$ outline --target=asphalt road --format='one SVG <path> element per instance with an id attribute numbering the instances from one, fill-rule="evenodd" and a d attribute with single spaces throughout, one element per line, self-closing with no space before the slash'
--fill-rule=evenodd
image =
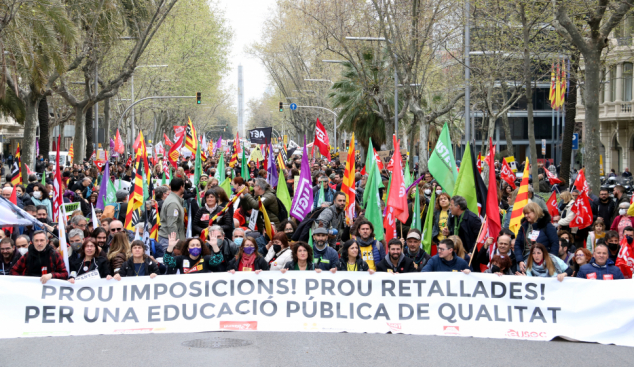
<path id="1" fill-rule="evenodd" d="M 561 366 L 627 366 L 634 358 L 634 348 L 562 341 L 542 342 L 443 336 L 419 336 L 394 334 L 313 333 L 234 332 L 208 332 L 202 333 L 53 337 L 0 340 L 0 366 L 22 366 L 26 365 L 111 367 L 118 366 L 206 366 L 320 366 L 453 366 Z M 199 348 L 182 345 L 193 340 L 203 340 L 198 344 L 222 344 L 224 348 Z M 231 342 L 248 345 L 226 347 Z"/>

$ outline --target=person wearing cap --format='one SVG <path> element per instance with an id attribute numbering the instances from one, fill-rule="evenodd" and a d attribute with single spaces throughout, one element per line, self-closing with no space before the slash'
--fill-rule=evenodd
<path id="1" fill-rule="evenodd" d="M 146 250 L 147 246 L 140 240 L 134 240 L 131 245 L 131 251 L 132 255 L 121 267 L 118 273 L 113 278 L 120 281 L 122 277 L 143 276 L 150 276 L 150 278 L 156 277 L 159 272 L 158 264 L 146 254 Z"/>
<path id="2" fill-rule="evenodd" d="M 313 230 L 313 260 L 316 268 L 319 268 L 323 270 L 335 270 L 339 264 L 339 257 L 337 251 L 332 247 L 328 246 L 328 231 L 323 227 L 318 227 Z"/>
<path id="3" fill-rule="evenodd" d="M 427 263 L 431 257 L 430 255 L 425 252 L 421 245 L 421 241 L 422 237 L 421 232 L 417 229 L 411 228 L 406 237 L 406 245 L 404 248 L 404 255 L 409 258 L 413 260 L 414 266 L 420 272 Z"/>
<path id="4" fill-rule="evenodd" d="M 442 239 L 438 245 L 438 254 L 432 257 L 427 263 L 422 270 L 422 272 L 463 272 L 468 275 L 471 271 L 469 265 L 465 260 L 454 254 L 454 242 L 449 239 Z"/>
<path id="5" fill-rule="evenodd" d="M 418 272 L 418 271 L 414 265 L 414 260 L 404 255 L 402 250 L 403 246 L 402 242 L 398 239 L 394 238 L 388 242 L 388 256 L 384 257 L 376 266 L 377 272 L 399 273 Z"/>

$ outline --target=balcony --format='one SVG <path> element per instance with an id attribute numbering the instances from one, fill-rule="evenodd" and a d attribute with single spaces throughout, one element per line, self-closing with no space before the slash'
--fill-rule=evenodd
<path id="1" fill-rule="evenodd" d="M 634 121 L 634 101 L 620 101 L 616 102 L 605 102 L 600 104 L 599 113 L 599 117 L 600 121 L 626 121 L 630 120 Z M 581 104 L 576 104 L 576 121 L 582 121 L 585 119 L 585 106 Z"/>

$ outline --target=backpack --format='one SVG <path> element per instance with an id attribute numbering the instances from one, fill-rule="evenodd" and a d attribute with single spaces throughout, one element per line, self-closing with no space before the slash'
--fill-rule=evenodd
<path id="1" fill-rule="evenodd" d="M 114 204 L 110 204 L 105 207 L 103 212 L 102 214 L 102 218 L 110 218 L 117 219 L 118 217 L 121 206 L 119 202 Z"/>
<path id="2" fill-rule="evenodd" d="M 281 222 L 288 218 L 289 217 L 288 212 L 285 206 L 278 197 L 276 197 L 278 208 L 278 212 L 277 216 L 280 221 Z"/>
<path id="3" fill-rule="evenodd" d="M 292 240 L 295 241 L 301 241 L 308 242 L 310 230 L 313 222 L 317 219 L 323 210 L 328 208 L 319 207 L 308 215 L 298 226 L 293 235 Z"/>

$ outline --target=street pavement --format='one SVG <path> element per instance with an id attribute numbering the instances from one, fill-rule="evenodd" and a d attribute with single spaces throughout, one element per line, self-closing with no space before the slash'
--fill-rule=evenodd
<path id="1" fill-rule="evenodd" d="M 393 334 L 257 332 L 208 332 L 201 333 L 52 337 L 16 339 L 0 339 L 0 366 L 88 366 L 92 367 L 147 366 L 223 366 L 320 366 L 471 366 L 504 367 L 531 366 L 627 366 L 634 358 L 634 348 L 562 341 L 529 341 L 443 336 L 422 336 Z M 223 348 L 199 348 L 182 345 L 193 340 L 195 344 L 223 346 Z M 243 346 L 227 347 L 232 342 Z"/>

